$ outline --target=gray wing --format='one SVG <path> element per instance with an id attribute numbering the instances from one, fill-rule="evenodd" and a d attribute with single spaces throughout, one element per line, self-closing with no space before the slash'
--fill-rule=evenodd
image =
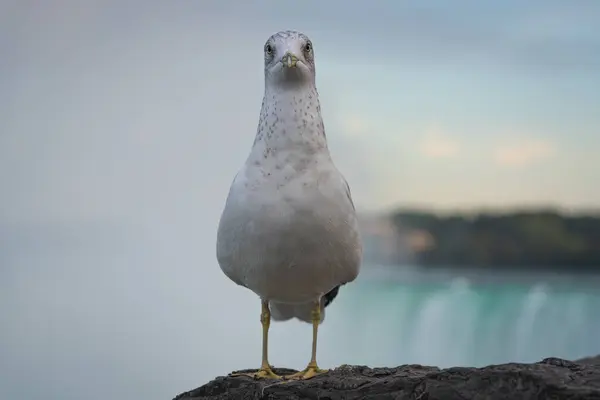
<path id="1" fill-rule="evenodd" d="M 348 183 L 344 176 L 343 176 L 340 174 L 342 180 L 345 186 L 346 192 L 347 197 L 351 204 L 354 211 L 356 211 L 355 208 L 351 194 L 351 191 Z"/>
<path id="2" fill-rule="evenodd" d="M 353 278 L 342 281 L 338 286 L 334 288 L 328 293 L 324 297 L 325 302 L 323 306 L 326 306 L 334 300 L 338 294 L 340 287 L 349 282 L 353 281 L 356 277 L 355 275 Z M 341 176 L 343 184 L 344 184 L 347 197 L 354 212 L 356 213 L 355 205 L 352 198 L 351 191 L 350 187 L 346 179 L 342 176 Z M 362 253 L 362 245 L 359 237 L 358 241 L 359 241 L 358 245 L 360 248 L 359 253 L 363 254 Z M 357 268 L 356 274 L 358 274 L 358 270 Z M 357 235 L 360 236 L 357 231 Z M 360 266 L 360 261 L 358 261 L 358 262 Z"/>

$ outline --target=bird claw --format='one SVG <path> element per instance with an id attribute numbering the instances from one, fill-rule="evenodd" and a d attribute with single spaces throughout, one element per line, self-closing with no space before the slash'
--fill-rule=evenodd
<path id="1" fill-rule="evenodd" d="M 325 369 L 321 369 L 316 366 L 310 366 L 305 369 L 296 373 L 290 375 L 284 376 L 284 379 L 289 380 L 306 380 L 326 373 L 330 370 Z"/>

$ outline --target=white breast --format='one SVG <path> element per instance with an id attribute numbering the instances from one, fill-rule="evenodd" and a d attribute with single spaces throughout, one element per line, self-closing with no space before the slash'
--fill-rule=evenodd
<path id="1" fill-rule="evenodd" d="M 274 96 L 272 103 L 264 102 L 256 140 L 247 161 L 234 180 L 219 225 L 217 243 L 217 258 L 224 273 L 235 282 L 249 288 L 263 298 L 285 303 L 302 303 L 316 299 L 337 285 L 354 280 L 358 274 L 362 252 L 355 212 L 345 180 L 331 161 L 320 116 L 316 92 L 310 92 L 312 97 L 303 100 L 295 96 Z"/>

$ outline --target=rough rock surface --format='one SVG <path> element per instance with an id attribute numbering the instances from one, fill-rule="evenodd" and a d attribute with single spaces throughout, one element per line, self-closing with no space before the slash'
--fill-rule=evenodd
<path id="1" fill-rule="evenodd" d="M 174 400 L 261 399 L 287 399 L 291 400 L 316 399 L 326 400 L 345 399 L 396 399 L 427 400 L 504 399 L 508 400 L 539 399 L 600 400 L 600 355 L 576 361 L 571 361 L 555 358 L 548 358 L 533 364 L 512 363 L 478 368 L 457 367 L 445 369 L 416 365 L 407 365 L 394 368 L 374 368 L 344 365 L 324 375 L 305 381 L 277 381 L 254 380 L 248 377 L 219 377 L 201 387 L 177 396 Z M 288 374 L 296 371 L 276 368 L 278 374 Z"/>

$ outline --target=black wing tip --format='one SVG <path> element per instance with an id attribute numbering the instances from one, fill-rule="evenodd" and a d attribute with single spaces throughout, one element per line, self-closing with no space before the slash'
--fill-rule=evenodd
<path id="1" fill-rule="evenodd" d="M 324 307 L 326 307 L 333 302 L 333 301 L 337 296 L 341 285 L 338 285 L 331 290 L 326 294 L 323 297 Z"/>

